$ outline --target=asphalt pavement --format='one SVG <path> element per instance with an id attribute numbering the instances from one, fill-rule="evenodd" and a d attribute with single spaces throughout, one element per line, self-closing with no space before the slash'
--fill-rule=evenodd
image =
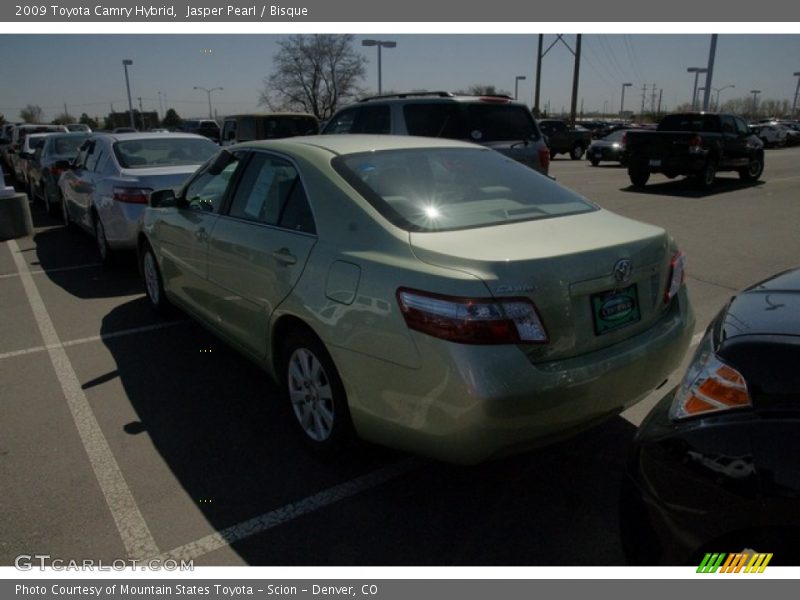
<path id="1" fill-rule="evenodd" d="M 0 244 L 0 536 L 0 565 L 11 565 L 19 554 L 46 554 L 67 560 L 166 557 L 191 560 L 201 565 L 624 565 L 619 535 L 619 486 L 627 447 L 646 411 L 677 382 L 677 372 L 666 386 L 623 415 L 559 445 L 475 467 L 454 467 L 366 444 L 331 462 L 309 455 L 289 427 L 289 416 L 265 374 L 184 316 L 157 317 L 148 309 L 133 256 L 124 257 L 113 269 L 101 268 L 90 236 L 66 230 L 38 205 L 33 207 L 35 235 Z M 745 185 L 733 174 L 721 173 L 712 193 L 701 193 L 687 180 L 653 176 L 644 191 L 631 189 L 623 167 L 557 158 L 550 171 L 561 182 L 616 213 L 668 228 L 687 255 L 689 291 L 698 317 L 696 338 L 734 292 L 800 262 L 800 148 L 768 150 L 762 181 Z"/>

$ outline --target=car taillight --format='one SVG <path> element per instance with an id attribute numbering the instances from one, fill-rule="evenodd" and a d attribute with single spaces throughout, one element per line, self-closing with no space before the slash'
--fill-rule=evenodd
<path id="1" fill-rule="evenodd" d="M 698 135 L 694 135 L 689 141 L 689 153 L 701 153 L 703 150 L 703 142 L 702 138 Z"/>
<path id="2" fill-rule="evenodd" d="M 738 408 L 748 407 L 752 404 L 745 379 L 739 371 L 724 362 L 714 353 L 712 335 L 709 330 L 699 346 L 683 380 L 677 390 L 670 409 L 670 417 L 675 420 Z"/>
<path id="3" fill-rule="evenodd" d="M 670 272 L 664 297 L 665 304 L 671 301 L 679 291 L 685 280 L 685 267 L 686 259 L 683 252 L 679 251 L 673 256 L 670 268 Z"/>
<path id="4" fill-rule="evenodd" d="M 550 160 L 550 151 L 548 147 L 543 147 L 538 149 L 539 157 L 539 161 L 542 169 L 546 170 L 549 168 Z"/>
<path id="5" fill-rule="evenodd" d="M 396 293 L 401 312 L 409 328 L 444 340 L 466 344 L 527 344 L 548 342 L 547 333 L 533 303 L 527 298 L 513 298 L 498 300 L 487 298 L 466 298 L 445 296 L 401 288 Z"/>
<path id="6" fill-rule="evenodd" d="M 113 200 L 125 203 L 142 204 L 147 204 L 149 196 L 153 189 L 145 188 L 113 187 Z"/>

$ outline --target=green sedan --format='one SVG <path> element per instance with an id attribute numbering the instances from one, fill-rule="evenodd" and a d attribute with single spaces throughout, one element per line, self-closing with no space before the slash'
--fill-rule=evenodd
<path id="1" fill-rule="evenodd" d="M 148 299 L 158 311 L 175 304 L 265 369 L 280 383 L 300 435 L 315 449 L 331 452 L 354 437 L 452 462 L 474 463 L 552 442 L 616 414 L 645 397 L 677 367 L 688 346 L 695 322 L 684 283 L 684 257 L 665 230 L 615 215 L 540 174 L 488 148 L 461 142 L 402 136 L 331 135 L 247 143 L 223 149 L 178 189 L 153 192 L 137 245 Z"/>

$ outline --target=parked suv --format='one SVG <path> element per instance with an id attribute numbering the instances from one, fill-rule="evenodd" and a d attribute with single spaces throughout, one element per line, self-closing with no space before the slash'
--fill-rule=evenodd
<path id="1" fill-rule="evenodd" d="M 291 137 L 305 135 L 315 135 L 319 133 L 319 121 L 314 115 L 305 113 L 255 113 L 251 114 L 234 115 L 226 117 L 223 123 L 221 138 L 221 145 L 225 146 L 243 142 Z"/>
<path id="2" fill-rule="evenodd" d="M 369 97 L 337 111 L 324 127 L 323 134 L 360 133 L 428 136 L 469 141 L 492 148 L 544 174 L 548 173 L 550 153 L 531 112 L 524 104 L 513 101 L 509 96 L 462 96 L 447 92 L 423 92 Z"/>

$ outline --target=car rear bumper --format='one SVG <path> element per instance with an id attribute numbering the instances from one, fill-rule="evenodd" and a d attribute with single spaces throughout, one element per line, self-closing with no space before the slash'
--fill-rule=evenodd
<path id="1" fill-rule="evenodd" d="M 97 209 L 103 223 L 107 241 L 110 247 L 116 249 L 136 249 L 137 239 L 146 205 L 120 202 L 109 200 Z"/>
<path id="2" fill-rule="evenodd" d="M 689 344 L 695 319 L 684 288 L 665 316 L 651 328 L 627 340 L 595 352 L 564 360 L 532 364 L 518 346 L 477 346 L 448 343 L 422 334 L 413 334 L 421 359 L 422 368 L 410 369 L 338 347 L 329 347 L 346 388 L 354 425 L 362 438 L 447 461 L 468 464 L 550 443 L 614 415 L 642 399 L 677 368 Z"/>

